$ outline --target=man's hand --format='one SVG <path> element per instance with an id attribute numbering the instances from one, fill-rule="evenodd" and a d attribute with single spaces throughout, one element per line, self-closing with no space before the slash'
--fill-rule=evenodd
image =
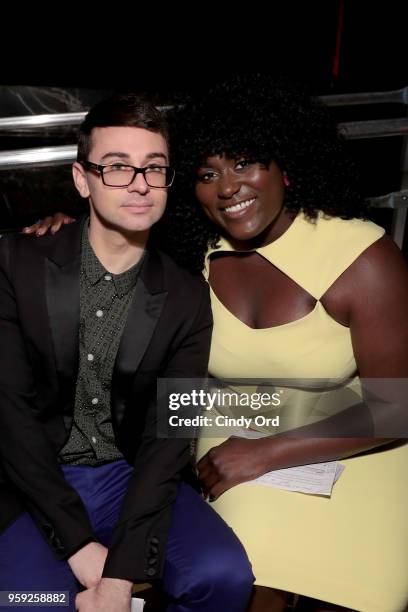
<path id="1" fill-rule="evenodd" d="M 91 542 L 83 547 L 68 559 L 68 563 L 72 571 L 79 582 L 88 589 L 96 587 L 100 582 L 108 551 L 106 547 L 96 542 Z"/>
<path id="2" fill-rule="evenodd" d="M 230 438 L 220 445 L 211 449 L 198 463 L 198 475 L 206 495 L 213 501 L 223 493 L 237 484 L 251 480 L 267 472 L 268 468 L 262 446 L 262 441 L 255 439 Z"/>
<path id="3" fill-rule="evenodd" d="M 82 592 L 77 595 L 75 600 L 77 612 L 130 612 L 131 608 L 131 598 L 132 582 L 120 579 L 102 578 L 97 586 Z"/>

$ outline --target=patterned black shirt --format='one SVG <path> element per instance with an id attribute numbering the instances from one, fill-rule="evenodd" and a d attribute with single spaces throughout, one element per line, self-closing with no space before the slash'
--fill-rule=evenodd
<path id="1" fill-rule="evenodd" d="M 121 274 L 115 275 L 105 270 L 93 251 L 88 239 L 88 224 L 85 224 L 82 239 L 82 248 L 80 282 L 79 367 L 76 389 L 73 424 L 69 439 L 60 453 L 60 462 L 95 466 L 111 461 L 123 458 L 115 443 L 112 423 L 110 398 L 111 382 L 115 359 L 142 264 L 143 258 L 134 266 Z"/>

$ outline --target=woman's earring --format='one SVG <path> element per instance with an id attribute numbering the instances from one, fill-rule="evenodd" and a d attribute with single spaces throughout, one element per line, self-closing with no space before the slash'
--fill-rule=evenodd
<path id="1" fill-rule="evenodd" d="M 283 182 L 286 188 L 290 186 L 290 182 L 286 172 L 285 171 L 281 174 L 283 174 Z"/>

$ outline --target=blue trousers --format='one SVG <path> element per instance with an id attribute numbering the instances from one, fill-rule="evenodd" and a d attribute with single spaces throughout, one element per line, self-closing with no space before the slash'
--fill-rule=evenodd
<path id="1" fill-rule="evenodd" d="M 191 487 L 184 483 L 180 486 L 177 499 L 174 505 L 170 530 L 167 543 L 163 587 L 171 602 L 167 608 L 168 612 L 245 612 L 250 595 L 254 578 L 245 551 L 234 533 L 218 515 L 201 498 Z M 82 588 L 76 580 L 67 562 L 57 560 L 28 513 L 20 516 L 0 537 L 0 591 L 69 591 L 70 602 L 68 607 L 55 607 L 56 611 L 75 612 L 75 596 Z M 98 467 L 78 466 L 63 466 L 65 478 L 78 492 L 87 510 L 98 541 L 107 547 L 119 516 L 121 505 L 132 469 L 125 461 L 121 460 Z M 36 607 L 36 611 L 51 612 L 53 607 Z M 35 608 L 25 606 L 17 609 L 29 611 Z M 0 606 L 0 610 L 7 611 L 11 609 Z"/>

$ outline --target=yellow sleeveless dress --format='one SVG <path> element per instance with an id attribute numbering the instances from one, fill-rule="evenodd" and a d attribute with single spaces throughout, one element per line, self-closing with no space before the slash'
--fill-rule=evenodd
<path id="1" fill-rule="evenodd" d="M 262 485 L 239 485 L 224 493 L 212 506 L 234 530 L 246 548 L 258 584 L 309 596 L 364 612 L 403 612 L 408 601 L 408 489 L 407 482 L 408 444 L 382 450 L 362 456 L 341 460 L 345 469 L 329 498 L 275 489 Z M 330 378 L 340 380 L 355 376 L 356 368 L 349 329 L 339 324 L 328 315 L 320 301 L 325 292 L 364 250 L 383 235 L 384 230 L 369 221 L 328 218 L 321 214 L 313 224 L 300 213 L 289 228 L 278 240 L 256 251 L 297 283 L 317 300 L 313 311 L 298 320 L 272 328 L 252 329 L 229 312 L 211 291 L 214 327 L 209 369 L 212 375 L 222 378 Z M 203 437 L 198 442 L 198 458 L 223 440 Z M 232 245 L 222 239 L 218 251 L 233 251 Z M 208 260 L 214 250 L 207 253 L 205 274 L 208 279 Z"/>

